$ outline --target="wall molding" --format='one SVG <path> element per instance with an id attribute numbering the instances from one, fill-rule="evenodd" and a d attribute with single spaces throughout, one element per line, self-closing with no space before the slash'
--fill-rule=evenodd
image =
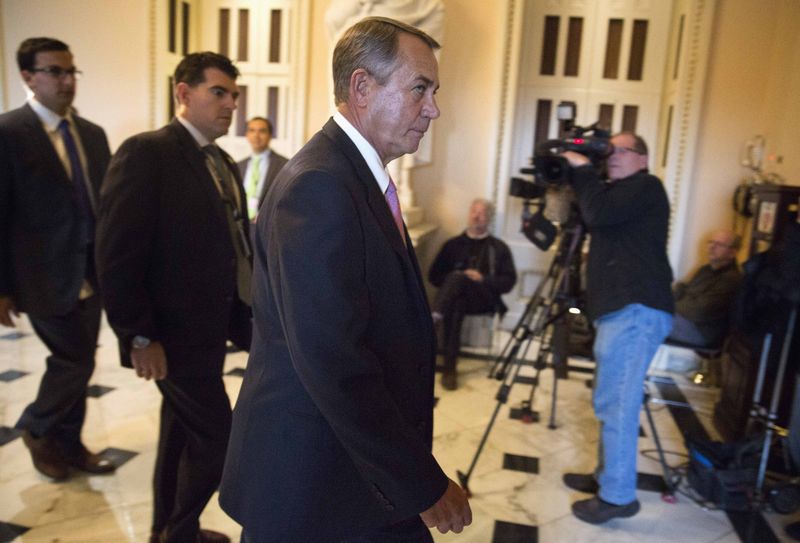
<path id="1" fill-rule="evenodd" d="M 698 145 L 699 126 L 702 115 L 702 109 L 710 50 L 711 33 L 716 7 L 716 0 L 689 0 L 686 8 L 687 20 L 683 57 L 680 61 L 685 68 L 678 81 L 677 93 L 674 100 L 672 131 L 668 145 L 668 160 L 665 171 L 664 180 L 671 204 L 670 236 L 668 246 L 668 254 L 673 270 L 679 269 L 680 259 L 687 223 L 690 218 L 687 209 L 694 182 L 695 157 Z"/>

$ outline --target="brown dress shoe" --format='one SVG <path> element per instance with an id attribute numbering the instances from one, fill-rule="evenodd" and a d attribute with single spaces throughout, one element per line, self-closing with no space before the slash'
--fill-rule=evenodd
<path id="1" fill-rule="evenodd" d="M 30 452 L 34 466 L 40 473 L 57 481 L 65 480 L 69 474 L 68 464 L 61 454 L 58 446 L 51 438 L 44 436 L 37 438 L 32 435 L 28 430 L 23 430 L 22 437 L 24 443 Z"/>
<path id="2" fill-rule="evenodd" d="M 197 540 L 198 543 L 230 543 L 230 538 L 226 535 L 222 533 L 207 529 L 202 529 L 202 528 L 198 531 Z"/>
<path id="3" fill-rule="evenodd" d="M 92 474 L 106 474 L 114 472 L 117 466 L 107 459 L 89 451 L 86 447 L 81 444 L 80 449 L 77 453 L 70 455 L 66 457 L 67 463 L 74 468 Z"/>

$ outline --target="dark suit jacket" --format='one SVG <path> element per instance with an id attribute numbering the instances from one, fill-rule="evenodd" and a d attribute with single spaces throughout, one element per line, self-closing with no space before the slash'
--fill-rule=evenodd
<path id="1" fill-rule="evenodd" d="M 285 157 L 271 150 L 269 157 L 269 166 L 265 177 L 265 181 L 261 191 L 258 195 L 258 208 L 260 209 L 266 196 L 267 190 L 272 184 L 278 173 L 289 160 Z M 247 170 L 247 168 L 252 157 L 250 157 L 237 163 L 240 174 L 243 180 Z"/>
<path id="2" fill-rule="evenodd" d="M 63 315 L 76 306 L 83 281 L 87 274 L 87 253 L 86 230 L 75 189 L 36 113 L 27 105 L 0 115 L 0 295 L 12 297 L 18 310 L 37 316 Z M 96 202 L 110 157 L 108 141 L 102 128 L 78 116 L 72 116 L 86 156 L 88 177 Z"/>
<path id="3" fill-rule="evenodd" d="M 249 346 L 249 308 L 239 302 L 236 293 L 236 259 L 222 201 L 213 179 L 206 166 L 204 154 L 190 134 L 176 119 L 157 131 L 139 134 L 125 141 L 115 154 L 108 171 L 101 197 L 96 248 L 98 275 L 109 321 L 125 348 L 135 334 L 180 345 L 217 345 L 230 337 L 245 349 Z M 239 192 L 244 195 L 233 160 L 224 155 L 237 181 Z M 242 195 L 240 212 L 246 217 L 245 199 Z"/>
<path id="4" fill-rule="evenodd" d="M 417 263 L 409 238 L 407 250 L 374 178 L 353 142 L 331 119 L 281 171 L 268 195 L 257 223 L 254 282 L 254 342 L 235 411 L 220 497 L 221 507 L 261 541 L 335 541 L 416 515 L 433 505 L 446 489 L 447 479 L 431 454 L 435 337 Z"/>

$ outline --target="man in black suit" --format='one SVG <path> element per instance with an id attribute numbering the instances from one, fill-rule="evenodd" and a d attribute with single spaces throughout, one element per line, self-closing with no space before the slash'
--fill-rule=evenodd
<path id="1" fill-rule="evenodd" d="M 445 475 L 431 453 L 435 335 L 417 261 L 401 216 L 396 188 L 385 167 L 391 160 L 416 150 L 431 121 L 440 115 L 433 96 L 438 88 L 437 43 L 424 32 L 390 19 L 374 17 L 361 21 L 346 32 L 335 48 L 333 63 L 337 113 L 281 171 L 268 194 L 257 223 L 254 292 L 254 342 L 236 408 L 220 494 L 221 507 L 244 527 L 243 540 L 252 542 L 363 541 L 433 541 L 426 526 L 459 533 L 472 519 L 465 493 Z"/>
<path id="2" fill-rule="evenodd" d="M 252 155 L 246 159 L 237 163 L 238 168 L 244 182 L 244 186 L 247 194 L 248 212 L 252 222 L 256 221 L 257 213 L 264 200 L 267 190 L 274 180 L 280 170 L 287 163 L 287 158 L 271 150 L 269 146 L 273 135 L 273 127 L 271 122 L 263 117 L 253 117 L 247 122 L 246 137 L 252 149 Z"/>
<path id="3" fill-rule="evenodd" d="M 97 255 L 99 283 L 106 296 L 108 319 L 120 339 L 124 363 L 130 360 L 138 376 L 155 381 L 163 396 L 158 447 L 154 478 L 154 514 L 151 540 L 164 542 L 229 541 L 225 535 L 199 528 L 199 516 L 219 484 L 230 426 L 230 403 L 221 377 L 228 338 L 245 350 L 249 348 L 251 259 L 246 202 L 235 162 L 212 142 L 228 131 L 238 96 L 237 68 L 224 56 L 209 52 L 186 55 L 173 74 L 178 111 L 171 123 L 157 131 L 140 134 L 125 141 L 112 159 L 101 198 Z"/>
<path id="4" fill-rule="evenodd" d="M 91 473 L 109 473 L 116 468 L 110 462 L 87 450 L 80 440 L 86 412 L 86 387 L 93 372 L 101 311 L 94 267 L 95 208 L 100 186 L 110 158 L 108 142 L 102 128 L 78 116 L 71 108 L 79 72 L 75 67 L 72 54 L 65 43 L 51 38 L 30 38 L 21 43 L 16 57 L 23 80 L 33 94 L 25 106 L 0 115 L 0 325 L 14 326 L 12 315 L 27 312 L 33 329 L 50 351 L 36 400 L 26 407 L 17 424 L 37 470 L 56 480 L 68 478 L 70 466 Z"/>

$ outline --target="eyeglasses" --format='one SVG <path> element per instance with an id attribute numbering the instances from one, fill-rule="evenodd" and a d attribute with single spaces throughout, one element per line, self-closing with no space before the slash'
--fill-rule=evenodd
<path id="1" fill-rule="evenodd" d="M 30 69 L 29 71 L 34 73 L 38 72 L 47 74 L 56 79 L 62 79 L 68 76 L 78 79 L 82 76 L 83 72 L 73 67 L 65 69 L 58 66 L 49 66 L 47 67 Z"/>
<path id="2" fill-rule="evenodd" d="M 730 244 L 729 244 L 714 240 L 708 240 L 707 243 L 710 246 L 726 248 L 732 248 L 734 247 Z"/>
<path id="3" fill-rule="evenodd" d="M 639 155 L 643 155 L 645 153 L 642 153 L 636 149 L 632 148 L 622 147 L 618 146 L 614 146 L 613 148 L 614 152 L 627 153 L 634 153 Z"/>

